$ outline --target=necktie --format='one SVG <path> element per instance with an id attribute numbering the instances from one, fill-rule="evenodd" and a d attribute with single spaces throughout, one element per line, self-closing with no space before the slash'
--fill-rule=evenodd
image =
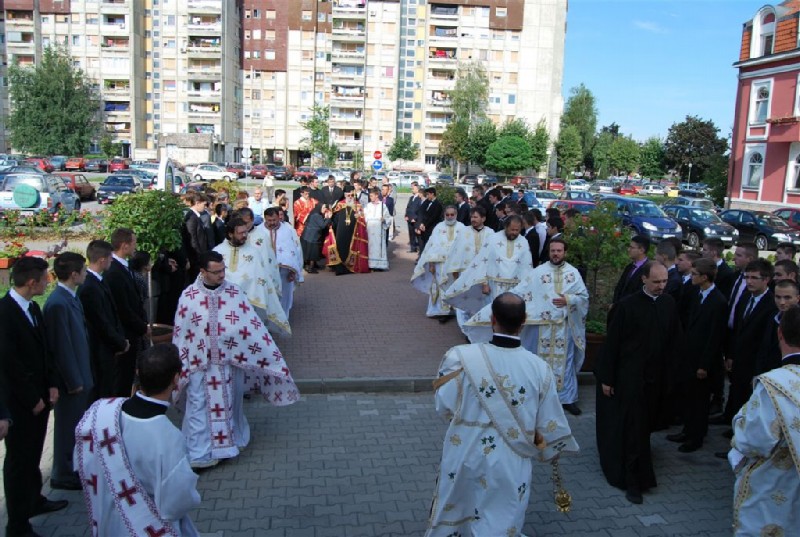
<path id="1" fill-rule="evenodd" d="M 744 314 L 743 319 L 746 320 L 752 312 L 753 309 L 755 304 L 755 297 L 751 296 Z"/>
<path id="2" fill-rule="evenodd" d="M 28 307 L 28 311 L 32 325 L 37 328 L 37 321 L 35 313 L 34 304 L 30 303 Z"/>
<path id="3" fill-rule="evenodd" d="M 730 307 L 730 312 L 728 322 L 728 327 L 732 329 L 733 327 L 734 317 L 737 305 L 742 293 L 744 289 L 743 282 L 743 274 L 740 274 L 735 284 L 729 301 Z"/>
<path id="4" fill-rule="evenodd" d="M 700 300 L 700 304 L 702 304 L 704 300 L 704 296 L 703 291 L 701 291 L 699 292 Z"/>

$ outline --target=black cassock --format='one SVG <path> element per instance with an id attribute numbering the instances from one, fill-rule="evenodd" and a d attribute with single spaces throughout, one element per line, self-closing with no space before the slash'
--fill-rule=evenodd
<path id="1" fill-rule="evenodd" d="M 602 469 L 609 483 L 620 488 L 638 488 L 642 491 L 657 486 L 650 453 L 650 434 L 656 424 L 663 389 L 666 382 L 666 373 L 676 362 L 681 336 L 681 329 L 675 301 L 671 296 L 665 294 L 654 300 L 641 290 L 626 297 L 614 306 L 610 316 L 606 342 L 595 370 L 597 378 L 596 431 L 598 449 Z M 613 386 L 615 394 L 610 397 L 603 395 L 602 384 Z"/>
<path id="2" fill-rule="evenodd" d="M 331 228 L 334 232 L 336 249 L 339 257 L 340 262 L 335 264 L 330 265 L 336 274 L 348 274 L 350 271 L 345 265 L 350 253 L 350 247 L 357 224 L 357 205 L 354 204 L 352 208 L 345 207 L 337 211 L 332 215 L 331 222 Z"/>

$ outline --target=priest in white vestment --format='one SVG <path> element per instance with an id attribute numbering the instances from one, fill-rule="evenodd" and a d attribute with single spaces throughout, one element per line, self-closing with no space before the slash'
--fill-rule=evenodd
<path id="1" fill-rule="evenodd" d="M 532 258 L 527 240 L 522 234 L 522 219 L 516 215 L 511 215 L 505 221 L 505 228 L 489 236 L 480 249 L 480 255 L 476 256 L 471 264 L 447 290 L 444 296 L 444 301 L 454 307 L 468 311 L 477 312 L 502 293 L 516 286 L 532 267 Z"/>
<path id="2" fill-rule="evenodd" d="M 255 308 L 262 321 L 266 323 L 271 332 L 282 335 L 292 334 L 288 318 L 281 305 L 279 292 L 274 283 L 274 279 L 268 276 L 273 267 L 272 256 L 267 254 L 272 250 L 266 245 L 259 245 L 255 242 L 248 240 L 248 223 L 238 216 L 231 216 L 226 225 L 226 240 L 213 248 L 223 256 L 226 267 L 226 280 L 242 288 L 250 302 Z"/>
<path id="3" fill-rule="evenodd" d="M 182 428 L 187 442 L 190 461 L 195 468 L 214 466 L 220 459 L 236 457 L 249 440 L 249 426 L 240 405 L 244 390 L 262 393 L 267 401 L 276 406 L 290 405 L 298 400 L 299 394 L 288 367 L 265 325 L 259 317 L 241 288 L 225 279 L 226 268 L 223 257 L 217 252 L 211 251 L 201 255 L 201 274 L 196 282 L 185 289 L 180 298 L 174 324 L 173 343 L 179 348 L 183 367 L 179 388 L 181 396 L 186 396 L 186 408 Z M 234 372 L 244 376 L 240 384 Z"/>
<path id="4" fill-rule="evenodd" d="M 379 190 L 372 188 L 369 193 L 369 203 L 366 204 L 363 209 L 367 229 L 368 239 L 368 258 L 369 268 L 375 270 L 385 270 L 389 269 L 386 235 L 393 221 L 391 214 L 385 204 L 381 202 Z"/>
<path id="5" fill-rule="evenodd" d="M 467 231 L 467 227 L 457 221 L 457 208 L 451 205 L 445 208 L 444 215 L 445 219 L 436 225 L 415 267 L 411 280 L 412 287 L 429 296 L 426 316 L 438 318 L 442 322 L 449 320 L 453 314 L 449 305 L 445 304 L 442 300 L 445 291 L 453 281 L 452 274 L 448 274 L 444 268 L 445 262 L 452 253 L 457 237 Z"/>
<path id="6" fill-rule="evenodd" d="M 446 259 L 444 268 L 445 272 L 450 275 L 451 281 L 456 281 L 462 272 L 466 270 L 480 252 L 485 241 L 493 231 L 485 227 L 486 213 L 483 207 L 477 206 L 470 209 L 470 226 L 456 237 L 451 253 Z M 455 308 L 457 323 L 466 336 L 464 325 L 475 312 Z"/>
<path id="7" fill-rule="evenodd" d="M 784 536 L 797 535 L 800 530 L 800 409 L 800 308 L 794 307 L 783 313 L 778 330 L 778 340 L 782 356 L 782 366 L 756 377 L 752 396 L 733 419 L 733 437 L 728 457 L 736 475 L 734 492 L 733 527 L 735 536 Z"/>
<path id="8" fill-rule="evenodd" d="M 281 282 L 281 293 L 280 302 L 283 310 L 288 320 L 293 303 L 295 285 L 304 281 L 303 272 L 303 257 L 300 240 L 293 226 L 282 221 L 280 208 L 272 207 L 265 210 L 264 223 L 269 239 L 267 245 L 277 263 Z"/>
<path id="9" fill-rule="evenodd" d="M 199 535 L 187 513 L 200 505 L 201 499 L 196 487 L 198 478 L 191 468 L 186 453 L 186 443 L 181 433 L 166 416 L 170 398 L 179 381 L 181 361 L 173 344 L 159 344 L 150 348 L 136 359 L 140 391 L 130 398 L 100 399 L 87 411 L 75 430 L 74 460 L 83 488 L 92 536 L 136 537 L 159 536 L 190 537 Z"/>
<path id="10" fill-rule="evenodd" d="M 245 207 L 234 211 L 230 218 L 239 217 L 247 222 L 248 226 L 247 243 L 256 247 L 261 251 L 266 261 L 265 274 L 259 274 L 259 276 L 268 276 L 279 298 L 282 293 L 281 279 L 277 261 L 274 255 L 273 250 L 268 247 L 270 239 L 265 223 L 255 226 L 253 213 L 249 208 Z"/>
<path id="11" fill-rule="evenodd" d="M 557 238 L 548 242 L 549 262 L 538 266 L 528 273 L 510 292 L 522 297 L 526 303 L 527 317 L 521 336 L 522 346 L 545 360 L 553 371 L 560 400 L 565 409 L 575 416 L 583 412 L 577 405 L 578 397 L 577 374 L 582 367 L 585 355 L 585 319 L 588 312 L 589 300 L 588 292 L 578 270 L 566 261 L 567 244 L 563 239 Z M 472 342 L 488 341 L 491 336 L 491 306 L 486 306 L 467 322 L 467 332 Z"/>
<path id="12" fill-rule="evenodd" d="M 492 323 L 495 334 L 490 343 L 455 346 L 447 352 L 440 367 L 438 380 L 434 381 L 436 411 L 450 421 L 443 443 L 443 452 L 426 537 L 467 536 L 521 536 L 531 492 L 533 459 L 557 463 L 561 452 L 577 452 L 578 448 L 558 399 L 552 372 L 543 360 L 521 347 L 518 334 L 525 317 L 525 303 L 517 296 L 506 292 L 494 300 Z"/>

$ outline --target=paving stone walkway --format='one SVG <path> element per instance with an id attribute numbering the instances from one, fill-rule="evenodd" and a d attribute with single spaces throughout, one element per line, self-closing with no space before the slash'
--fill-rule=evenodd
<path id="1" fill-rule="evenodd" d="M 255 398 L 245 405 L 252 429 L 252 443 L 238 458 L 201 473 L 199 487 L 203 503 L 192 516 L 201 533 L 219 537 L 299 537 L 418 536 L 424 533 L 446 424 L 434 413 L 432 393 L 413 393 L 427 388 L 447 347 L 464 342 L 454 322 L 443 325 L 424 316 L 426 298 L 408 284 L 415 256 L 408 253 L 404 234 L 394 244 L 390 272 L 337 277 L 328 272 L 307 276 L 307 283 L 298 290 L 292 315 L 293 337 L 278 340 L 296 379 L 306 388 L 302 401 L 290 407 L 274 408 Z M 733 476 L 726 462 L 713 457 L 713 452 L 726 448 L 721 427 L 712 427 L 704 449 L 689 455 L 677 453 L 676 445 L 664 439 L 666 432 L 653 434 L 653 451 L 659 485 L 639 507 L 628 503 L 622 492 L 607 485 L 599 467 L 595 444 L 594 386 L 582 385 L 580 394 L 584 415 L 568 418 L 583 451 L 561 462 L 565 482 L 575 501 L 569 514 L 558 513 L 553 502 L 549 465 L 535 466 L 532 494 L 524 532 L 536 536 L 730 536 Z M 33 519 L 35 530 L 46 537 L 90 535 L 82 496 L 77 492 L 51 491 L 46 483 L 45 492 L 50 498 L 71 500 L 67 510 Z M 41 467 L 49 484 L 52 441 L 50 434 Z M 4 498 L 0 497 L 0 525 L 6 526 Z"/>

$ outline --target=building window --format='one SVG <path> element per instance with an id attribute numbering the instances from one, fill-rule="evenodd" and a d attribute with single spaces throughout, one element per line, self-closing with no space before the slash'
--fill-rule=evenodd
<path id="1" fill-rule="evenodd" d="M 514 94 L 509 94 L 508 97 L 508 104 L 512 105 L 516 103 L 516 95 Z"/>
<path id="2" fill-rule="evenodd" d="M 276 54 L 275 55 L 275 50 L 267 49 L 264 52 L 264 58 L 268 60 L 275 60 Z"/>
<path id="3" fill-rule="evenodd" d="M 505 7 L 496 7 L 495 10 L 495 16 L 499 18 L 501 17 L 503 18 L 507 16 L 507 8 Z"/>
<path id="4" fill-rule="evenodd" d="M 261 100 L 261 91 L 259 90 L 252 90 L 251 99 L 254 100 Z"/>
<path id="5" fill-rule="evenodd" d="M 308 10 L 303 10 L 302 13 L 301 17 L 303 21 L 311 21 L 312 19 L 312 11 Z"/>
<path id="6" fill-rule="evenodd" d="M 754 84 L 752 92 L 751 103 L 751 111 L 750 124 L 765 124 L 768 117 L 770 100 L 770 83 L 757 84 L 759 85 Z"/>
<path id="7" fill-rule="evenodd" d="M 794 159 L 791 168 L 791 181 L 790 188 L 794 190 L 800 190 L 800 154 Z"/>
<path id="8" fill-rule="evenodd" d="M 746 172 L 746 182 L 744 186 L 747 188 L 757 189 L 759 186 L 763 177 L 763 167 L 764 161 L 763 156 L 759 151 L 754 151 L 750 156 L 748 160 L 748 164 Z"/>
<path id="9" fill-rule="evenodd" d="M 265 30 L 264 33 L 264 37 L 266 40 L 273 41 L 276 39 L 276 34 L 275 30 Z"/>

